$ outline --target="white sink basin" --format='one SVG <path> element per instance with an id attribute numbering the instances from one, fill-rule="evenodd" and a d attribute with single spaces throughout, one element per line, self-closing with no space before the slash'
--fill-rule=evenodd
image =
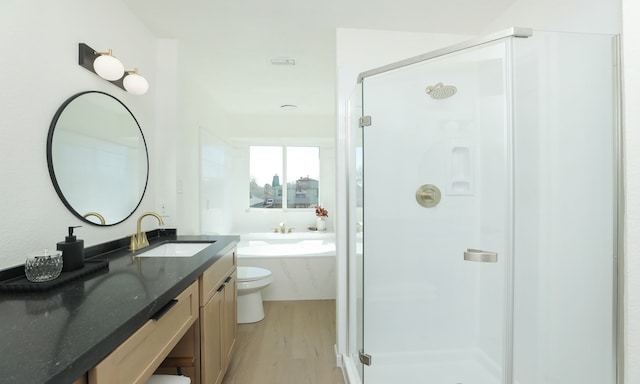
<path id="1" fill-rule="evenodd" d="M 136 255 L 133 257 L 191 257 L 212 244 L 212 242 L 189 242 L 187 243 L 167 243 Z"/>

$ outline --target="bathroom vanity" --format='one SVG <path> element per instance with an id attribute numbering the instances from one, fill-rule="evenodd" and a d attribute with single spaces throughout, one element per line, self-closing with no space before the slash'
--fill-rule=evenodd
<path id="1" fill-rule="evenodd" d="M 176 373 L 176 365 L 196 383 L 219 383 L 224 375 L 235 343 L 236 327 L 236 252 L 237 236 L 177 236 L 170 234 L 149 232 L 150 249 L 167 242 L 210 242 L 209 246 L 189 257 L 135 257 L 147 248 L 132 254 L 127 248 L 127 238 L 86 249 L 86 258 L 108 260 L 108 268 L 80 278 L 43 292 L 0 292 L 0 337 L 3 341 L 0 363 L 4 383 L 144 383 L 153 372 Z M 2 271 L 0 278 L 6 279 L 8 271 Z"/>

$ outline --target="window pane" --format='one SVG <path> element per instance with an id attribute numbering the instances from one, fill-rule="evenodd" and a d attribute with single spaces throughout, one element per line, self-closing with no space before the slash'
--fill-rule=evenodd
<path id="1" fill-rule="evenodd" d="M 287 162 L 286 166 L 288 182 L 287 183 L 287 208 L 309 208 L 318 204 L 319 188 L 319 172 L 320 170 L 319 147 L 287 147 Z"/>
<path id="2" fill-rule="evenodd" d="M 249 206 L 253 208 L 282 208 L 282 192 L 283 158 L 283 152 L 282 147 L 250 146 L 250 201 Z"/>

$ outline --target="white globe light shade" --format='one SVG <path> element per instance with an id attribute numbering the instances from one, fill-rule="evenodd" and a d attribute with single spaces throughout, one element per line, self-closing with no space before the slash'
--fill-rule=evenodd
<path id="1" fill-rule="evenodd" d="M 114 81 L 119 79 L 123 76 L 124 72 L 124 66 L 118 59 L 113 56 L 109 55 L 101 55 L 95 59 L 93 65 L 95 72 L 102 78 L 110 81 Z"/>
<path id="2" fill-rule="evenodd" d="M 148 82 L 145 78 L 140 75 L 136 73 L 130 73 L 124 78 L 123 82 L 124 88 L 129 92 L 136 95 L 141 95 L 147 92 L 149 86 Z"/>

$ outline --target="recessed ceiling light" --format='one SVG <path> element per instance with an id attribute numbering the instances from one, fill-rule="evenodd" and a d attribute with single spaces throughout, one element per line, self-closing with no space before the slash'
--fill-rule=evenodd
<path id="1" fill-rule="evenodd" d="M 293 58 L 272 58 L 271 60 L 271 64 L 274 65 L 280 65 L 291 66 L 295 66 L 296 62 L 297 61 Z"/>
<path id="2" fill-rule="evenodd" d="M 285 105 L 281 105 L 281 107 L 280 108 L 284 110 L 296 110 L 297 108 L 297 106 L 296 105 L 286 104 Z"/>

